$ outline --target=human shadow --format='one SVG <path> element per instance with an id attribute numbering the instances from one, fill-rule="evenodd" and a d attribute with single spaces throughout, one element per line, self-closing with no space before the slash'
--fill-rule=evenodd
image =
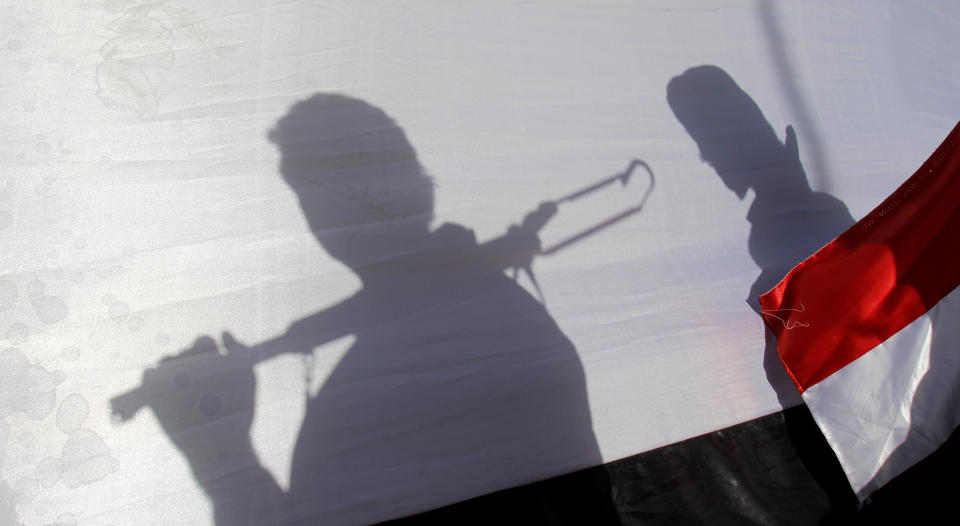
<path id="1" fill-rule="evenodd" d="M 114 413 L 125 419 L 147 405 L 185 458 L 213 505 L 216 524 L 317 524 L 366 523 L 406 515 L 603 462 L 592 428 L 583 368 L 575 348 L 543 306 L 503 271 L 527 265 L 539 246 L 537 233 L 556 211 L 555 205 L 543 204 L 497 239 L 480 244 L 469 229 L 449 223 L 432 230 L 434 187 L 402 129 L 381 109 L 345 95 L 318 94 L 295 104 L 268 135 L 281 151 L 280 173 L 297 197 L 305 219 L 320 245 L 359 277 L 363 287 L 352 296 L 291 324 L 282 336 L 251 346 L 241 345 L 227 332 L 220 343 L 204 336 L 193 347 L 145 372 L 142 387 L 113 400 Z M 248 437 L 254 409 L 254 364 L 282 353 L 311 355 L 317 347 L 346 336 L 355 338 L 351 347 L 308 401 L 293 454 L 289 488 L 286 492 L 260 464 Z M 501 510 L 515 517 L 541 517 L 539 522 L 555 524 L 616 524 L 608 480 L 594 475 L 573 500 L 568 489 L 526 504 L 530 509 Z M 542 519 L 543 499 L 550 500 L 551 519 Z"/>
<path id="2" fill-rule="evenodd" d="M 762 315 L 758 297 L 775 285 L 796 265 L 854 224 L 854 220 L 843 202 L 828 194 L 812 191 L 800 159 L 796 135 L 791 125 L 786 128 L 784 142 L 780 140 L 754 100 L 721 68 L 711 65 L 693 67 L 668 82 L 667 99 L 673 112 L 699 148 L 701 159 L 714 169 L 724 185 L 742 200 L 752 190 L 754 197 L 746 217 L 750 225 L 748 252 L 761 271 L 750 288 L 746 301 L 755 312 Z M 806 468 L 834 502 L 834 509 L 849 508 L 852 495 L 837 461 L 807 409 L 784 412 L 784 426 Z M 763 363 L 768 382 L 774 389 L 783 408 L 789 408 L 801 403 L 800 396 L 779 360 L 774 335 L 765 328 L 766 341 Z"/>
<path id="3" fill-rule="evenodd" d="M 749 290 L 746 300 L 752 309 L 760 314 L 759 296 L 777 284 L 790 269 L 855 223 L 843 202 L 827 194 L 812 191 L 800 160 L 796 134 L 791 126 L 787 126 L 785 139 L 782 143 L 757 105 L 723 69 L 710 65 L 691 68 L 668 83 L 668 101 L 675 115 L 698 146 L 702 160 L 714 168 L 724 185 L 743 200 L 751 189 L 754 197 L 746 217 L 751 227 L 748 240 L 748 252 L 761 271 Z M 775 342 L 770 334 L 764 356 L 764 366 L 769 381 L 776 391 L 784 407 L 796 405 L 800 400 L 777 358 Z"/>

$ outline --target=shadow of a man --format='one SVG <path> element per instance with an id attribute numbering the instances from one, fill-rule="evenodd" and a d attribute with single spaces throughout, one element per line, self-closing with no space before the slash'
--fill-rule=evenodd
<path id="1" fill-rule="evenodd" d="M 667 100 L 673 112 L 699 148 L 701 159 L 714 169 L 725 186 L 743 200 L 751 189 L 755 195 L 746 217 L 750 225 L 748 251 L 761 272 L 750 288 L 746 301 L 756 313 L 763 315 L 757 298 L 775 285 L 795 266 L 854 224 L 854 220 L 843 202 L 827 194 L 812 191 L 800 160 L 796 134 L 791 125 L 787 127 L 784 142 L 780 140 L 758 106 L 723 69 L 711 65 L 693 67 L 669 81 L 667 89 Z M 832 451 L 805 406 L 783 412 L 783 427 L 805 468 L 831 501 L 831 513 L 846 513 L 854 499 L 848 483 Z M 775 391 L 782 407 L 789 408 L 802 403 L 799 393 L 779 361 L 775 339 L 769 329 L 765 329 L 766 343 L 762 361 L 768 381 Z M 798 489 L 805 489 L 804 477 L 797 476 Z"/>
<path id="2" fill-rule="evenodd" d="M 667 90 L 668 103 L 676 116 L 699 148 L 701 159 L 714 169 L 725 186 L 743 200 L 751 189 L 754 197 L 746 217 L 751 226 L 748 241 L 749 254 L 760 269 L 760 274 L 750 288 L 745 301 L 760 315 L 759 296 L 773 287 L 796 265 L 855 223 L 844 202 L 826 194 L 812 190 L 800 160 L 796 134 L 791 125 L 786 128 L 785 139 L 782 143 L 757 105 L 726 72 L 715 66 L 707 65 L 689 69 L 669 82 Z M 768 378 L 785 408 L 796 404 L 801 400 L 778 360 L 772 335 L 768 333 L 764 364 Z"/>
<path id="3" fill-rule="evenodd" d="M 317 524 L 366 523 L 403 515 L 532 481 L 535 476 L 562 474 L 602 462 L 592 427 L 583 369 L 575 349 L 542 305 L 502 272 L 527 261 L 538 247 L 537 232 L 556 210 L 544 204 L 498 239 L 479 245 L 470 230 L 448 223 L 432 231 L 434 189 L 403 130 L 383 110 L 344 95 L 319 94 L 294 105 L 269 134 L 282 153 L 280 172 L 297 197 L 308 225 L 324 249 L 358 276 L 363 286 L 355 295 L 292 324 L 285 334 L 248 348 L 224 334 L 224 354 L 210 337 L 145 374 L 144 388 L 160 423 L 183 454 L 213 504 L 218 524 Z M 283 491 L 259 464 L 249 440 L 255 379 L 250 370 L 255 363 L 282 353 L 312 353 L 316 347 L 351 334 L 356 340 L 309 401 L 293 454 L 289 491 Z M 558 498 L 549 503 L 560 524 L 613 516 L 609 484 L 592 482 L 575 500 Z M 542 502 L 531 502 L 528 509 L 490 511 L 487 519 L 542 522 Z"/>

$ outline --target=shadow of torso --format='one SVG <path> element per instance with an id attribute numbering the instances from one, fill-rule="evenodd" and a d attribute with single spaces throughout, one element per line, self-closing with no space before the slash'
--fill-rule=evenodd
<path id="1" fill-rule="evenodd" d="M 760 274 L 752 285 L 746 300 L 756 312 L 760 312 L 758 298 L 774 286 L 795 266 L 825 245 L 853 224 L 853 220 L 844 203 L 828 194 L 816 192 L 796 192 L 791 195 L 773 196 L 757 193 L 746 217 L 751 226 L 748 242 L 750 256 L 761 270 Z"/>
<path id="2" fill-rule="evenodd" d="M 445 225 L 431 235 L 431 248 L 384 264 L 369 273 L 363 289 L 343 304 L 343 315 L 354 328 L 355 342 L 309 403 L 294 453 L 288 511 L 290 520 L 317 520 L 336 508 L 339 521 L 360 516 L 389 487 L 394 514 L 410 513 L 406 506 L 427 496 L 440 504 L 531 481 L 528 470 L 531 465 L 561 473 L 600 462 L 587 404 L 584 373 L 575 349 L 542 305 L 481 254 L 471 232 L 456 225 Z"/>

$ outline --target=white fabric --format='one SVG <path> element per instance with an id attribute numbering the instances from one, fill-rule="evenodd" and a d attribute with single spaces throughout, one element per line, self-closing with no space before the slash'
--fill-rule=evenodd
<path id="1" fill-rule="evenodd" d="M 960 312 L 960 289 L 955 289 L 925 314 L 855 361 L 805 391 L 803 398 L 838 457 L 855 492 L 862 499 L 897 475 L 931 453 L 947 439 L 960 422 L 960 407 L 956 402 L 960 396 L 960 356 L 957 352 L 960 330 L 956 320 Z"/>
<path id="2" fill-rule="evenodd" d="M 449 222 L 471 229 L 481 242 L 499 237 L 538 205 L 618 172 L 636 157 L 650 164 L 658 183 L 643 211 L 533 266 L 549 312 L 583 362 L 592 428 L 602 460 L 612 460 L 770 413 L 782 407 L 763 364 L 762 322 L 745 300 L 760 271 L 748 250 L 750 191 L 741 200 L 722 183 L 666 104 L 666 83 L 690 67 L 711 63 L 725 70 L 756 103 L 782 142 L 788 124 L 796 128 L 800 157 L 813 187 L 843 201 L 856 219 L 871 209 L 917 167 L 960 116 L 960 72 L 943 64 L 944 53 L 960 48 L 956 3 L 784 2 L 721 0 L 678 6 L 677 2 L 525 2 L 372 1 L 172 0 L 4 1 L 0 29 L 0 174 L 0 424 L 0 524 L 210 524 L 211 506 L 184 459 L 148 410 L 122 425 L 111 422 L 109 400 L 139 385 L 145 369 L 191 345 L 199 335 L 230 331 L 243 343 L 261 342 L 282 333 L 293 322 L 337 303 L 362 287 L 356 276 L 315 243 L 294 195 L 278 174 L 279 153 L 265 135 L 295 102 L 318 92 L 340 92 L 381 108 L 402 127 L 436 184 L 435 228 Z M 289 354 L 258 365 L 252 440 L 261 464 L 286 488 L 307 397 L 316 392 L 356 342 L 348 335 L 315 351 L 311 363 Z M 608 189 L 562 208 L 541 234 L 547 245 L 636 203 L 643 189 L 639 178 L 624 190 Z M 425 488 L 402 503 L 404 513 L 464 497 L 477 488 L 453 480 L 418 480 Z M 529 456 L 496 481 L 502 486 L 558 474 L 550 457 Z M 394 515 L 398 484 L 370 487 L 363 518 L 378 519 Z M 535 412 L 534 398 L 516 397 L 503 404 Z M 487 465 L 481 457 L 460 460 L 479 470 Z M 519 282 L 536 297 L 528 279 Z"/>

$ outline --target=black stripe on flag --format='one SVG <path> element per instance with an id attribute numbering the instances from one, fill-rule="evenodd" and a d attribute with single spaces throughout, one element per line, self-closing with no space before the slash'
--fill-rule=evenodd
<path id="1" fill-rule="evenodd" d="M 948 444 L 877 492 L 861 510 L 837 460 L 806 407 L 802 405 L 747 422 L 593 468 L 515 488 L 504 490 L 413 516 L 383 523 L 392 526 L 520 524 L 539 525 L 757 524 L 772 525 L 853 524 L 886 524 L 890 519 L 928 517 L 948 511 L 957 486 L 955 473 L 960 457 L 956 432 Z"/>

